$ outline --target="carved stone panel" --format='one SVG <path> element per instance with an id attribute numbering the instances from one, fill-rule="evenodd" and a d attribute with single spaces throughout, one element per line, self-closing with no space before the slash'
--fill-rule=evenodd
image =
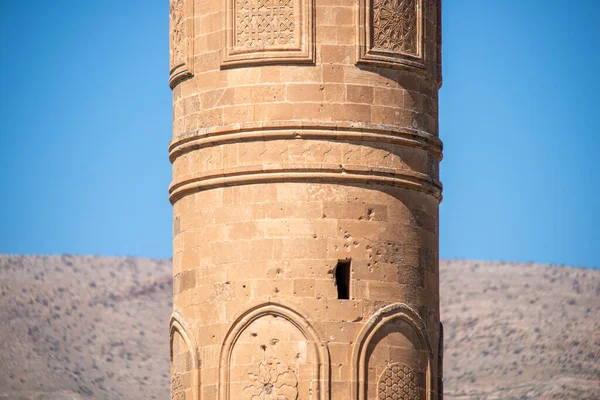
<path id="1" fill-rule="evenodd" d="M 395 363 L 387 367 L 381 375 L 379 379 L 378 390 L 378 399 L 381 400 L 419 400 L 419 388 L 414 371 L 406 365 L 399 363 Z"/>
<path id="2" fill-rule="evenodd" d="M 235 0 L 236 4 L 237 12 L 235 24 L 236 33 L 235 42 L 236 47 L 246 48 L 246 49 L 293 46 L 298 40 L 295 25 L 296 4 L 298 0 L 281 0 L 277 1 L 261 0 Z"/>
<path id="3" fill-rule="evenodd" d="M 359 37 L 359 63 L 372 63 L 390 67 L 407 66 L 425 68 L 424 57 L 424 37 L 423 0 L 360 0 Z"/>
<path id="4" fill-rule="evenodd" d="M 394 399 L 395 394 L 401 396 L 397 399 L 410 400 L 421 400 L 425 398 L 425 378 L 427 367 L 427 355 L 421 351 L 419 340 L 412 327 L 402 320 L 394 320 L 389 322 L 376 332 L 367 348 L 367 378 L 366 387 L 367 399 L 376 398 L 382 400 Z"/>
<path id="5" fill-rule="evenodd" d="M 439 87 L 441 87 L 442 83 L 442 0 L 437 0 L 436 24 L 437 28 L 436 32 L 437 60 L 436 59 L 437 64 L 437 68 Z"/>
<path id="6" fill-rule="evenodd" d="M 404 305 L 397 304 L 385 307 L 375 314 L 365 326 L 359 335 L 354 349 L 352 371 L 353 376 L 351 400 L 433 400 L 433 393 L 435 389 L 432 384 L 432 354 L 423 323 L 416 313 Z"/>
<path id="7" fill-rule="evenodd" d="M 171 0 L 170 7 L 170 86 L 172 88 L 182 80 L 192 76 L 193 72 L 192 66 L 193 60 L 193 0 Z"/>
<path id="8" fill-rule="evenodd" d="M 234 65 L 246 65 L 256 63 L 313 62 L 314 51 L 313 12 L 313 0 L 225 0 L 227 4 L 227 17 L 226 46 L 223 57 L 223 66 Z"/>
<path id="9" fill-rule="evenodd" d="M 438 399 L 443 400 L 443 395 L 444 391 L 443 386 L 443 364 L 444 342 L 444 330 L 442 322 L 440 322 L 440 328 L 438 346 Z"/>
<path id="10" fill-rule="evenodd" d="M 273 305 L 266 305 L 252 310 L 236 322 L 228 333 L 222 349 L 220 368 L 220 400 L 327 400 L 327 390 L 323 383 L 328 382 L 328 354 L 316 337 L 316 333 L 304 319 L 287 308 Z"/>
<path id="11" fill-rule="evenodd" d="M 181 334 L 177 331 L 173 332 L 171 350 L 173 354 L 171 362 L 171 399 L 176 400 L 182 400 L 186 398 L 186 392 L 190 393 L 191 389 L 189 376 L 192 368 L 191 363 L 191 359 L 189 350 Z M 187 388 L 185 383 L 183 382 L 187 380 Z"/>
<path id="12" fill-rule="evenodd" d="M 298 378 L 302 372 L 310 371 L 315 363 L 315 354 L 311 354 L 307 348 L 306 337 L 288 321 L 282 318 L 274 316 L 263 316 L 252 323 L 243 331 L 233 347 L 230 368 L 230 399 L 263 400 L 297 400 L 299 390 L 307 392 L 311 386 L 311 381 L 298 382 Z"/>
<path id="13" fill-rule="evenodd" d="M 372 20 L 373 38 L 373 49 L 416 56 L 419 56 L 418 15 L 418 0 L 373 0 Z"/>
<path id="14" fill-rule="evenodd" d="M 298 387 L 297 366 L 288 364 L 275 357 L 264 358 L 258 365 L 249 369 L 247 373 L 247 383 L 243 388 L 244 397 L 251 399 L 261 399 L 294 400 L 298 398 Z"/>
<path id="15" fill-rule="evenodd" d="M 199 385 L 199 365 L 196 351 L 195 350 L 195 342 L 188 329 L 184 319 L 179 313 L 175 312 L 171 317 L 170 330 L 170 356 L 171 378 L 171 400 L 199 400 L 199 394 L 198 387 Z"/>

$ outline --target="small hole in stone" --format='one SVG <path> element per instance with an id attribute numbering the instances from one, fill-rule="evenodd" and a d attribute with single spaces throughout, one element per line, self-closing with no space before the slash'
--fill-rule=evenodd
<path id="1" fill-rule="evenodd" d="M 271 383 L 266 383 L 263 388 L 266 395 L 267 394 L 271 394 L 273 391 L 273 384 Z"/>

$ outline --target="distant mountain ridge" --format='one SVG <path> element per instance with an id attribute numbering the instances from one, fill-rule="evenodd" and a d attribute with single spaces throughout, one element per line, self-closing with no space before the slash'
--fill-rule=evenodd
<path id="1" fill-rule="evenodd" d="M 168 321 L 172 309 L 171 260 L 72 256 L 0 256 L 0 399 L 165 399 L 169 398 Z M 552 266 L 451 260 L 441 262 L 441 315 L 445 330 L 444 382 L 446 399 L 600 399 L 600 271 Z"/>

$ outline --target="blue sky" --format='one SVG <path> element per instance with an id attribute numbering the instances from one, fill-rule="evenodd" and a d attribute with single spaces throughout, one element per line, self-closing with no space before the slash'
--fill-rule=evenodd
<path id="1" fill-rule="evenodd" d="M 166 197 L 171 174 L 167 154 L 171 125 L 171 95 L 168 86 L 168 1 L 116 0 L 41 0 L 29 2 L 3 2 L 0 6 L 1 79 L 0 106 L 0 253 L 125 255 L 169 258 L 171 254 L 171 207 Z M 441 208 L 440 249 L 442 258 L 521 261 L 600 267 L 599 134 L 597 126 L 600 60 L 600 2 L 590 0 L 573 3 L 555 0 L 444 0 L 444 85 L 440 93 L 440 130 L 446 153 L 440 170 L 445 188 Z"/>

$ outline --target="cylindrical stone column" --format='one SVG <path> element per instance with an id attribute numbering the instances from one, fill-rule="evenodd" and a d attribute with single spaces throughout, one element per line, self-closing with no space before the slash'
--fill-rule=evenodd
<path id="1" fill-rule="evenodd" d="M 438 211 L 442 188 L 437 176 L 443 148 L 438 136 L 438 90 L 441 84 L 440 36 L 440 0 L 171 0 L 171 86 L 173 90 L 173 138 L 169 148 L 174 173 L 169 197 L 174 207 L 173 275 L 175 308 L 171 322 L 171 398 L 179 400 L 344 400 L 437 399 L 441 373 L 438 258 Z"/>

